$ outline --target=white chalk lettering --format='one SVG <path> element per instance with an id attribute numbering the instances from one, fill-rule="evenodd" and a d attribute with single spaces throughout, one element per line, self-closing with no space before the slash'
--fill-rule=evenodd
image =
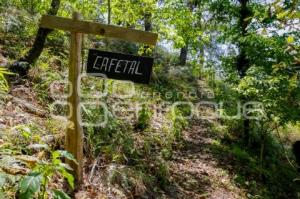
<path id="1" fill-rule="evenodd" d="M 124 60 L 126 62 L 123 72 L 124 74 L 130 61 L 126 60 Z"/>
<path id="2" fill-rule="evenodd" d="M 119 60 L 117 63 L 117 64 L 115 68 L 115 72 L 117 73 L 121 73 L 122 72 L 118 70 L 121 66 L 120 62 L 125 61 L 123 60 Z"/>
<path id="3" fill-rule="evenodd" d="M 111 58 L 107 57 L 97 56 L 93 64 L 93 68 L 104 72 L 108 72 L 121 73 L 125 74 L 138 75 L 142 76 L 143 74 L 141 67 L 140 69 L 141 62 L 139 61 L 124 60 L 120 59 Z"/>
<path id="4" fill-rule="evenodd" d="M 140 62 L 139 60 L 136 66 L 135 73 L 135 75 L 143 75 L 143 74 L 138 72 L 139 66 L 140 66 Z"/>
<path id="5" fill-rule="evenodd" d="M 111 59 L 108 71 L 109 73 L 111 71 L 111 67 L 115 65 L 114 62 L 119 60 L 115 59 Z"/>
<path id="6" fill-rule="evenodd" d="M 135 69 L 136 61 L 132 61 L 132 62 L 128 71 L 128 74 L 131 74 L 129 73 L 133 74 Z"/>
<path id="7" fill-rule="evenodd" d="M 109 58 L 105 57 L 104 57 L 102 62 L 100 70 L 102 70 L 103 67 L 105 67 L 104 71 L 105 70 L 106 72 L 108 64 L 109 60 Z"/>
<path id="8" fill-rule="evenodd" d="M 94 70 L 95 69 L 98 69 L 99 71 L 99 67 L 96 67 L 98 60 L 99 59 L 103 57 L 101 56 L 97 56 L 93 65 Z"/>

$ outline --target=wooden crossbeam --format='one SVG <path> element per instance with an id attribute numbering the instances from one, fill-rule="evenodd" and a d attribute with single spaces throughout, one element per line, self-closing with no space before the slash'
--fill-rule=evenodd
<path id="1" fill-rule="evenodd" d="M 71 32 L 70 62 L 69 67 L 69 81 L 72 85 L 70 90 L 71 94 L 68 98 L 69 107 L 68 112 L 71 117 L 69 119 L 69 123 L 66 136 L 66 150 L 74 155 L 77 160 L 77 164 L 70 162 L 69 163 L 73 170 L 76 181 L 77 189 L 83 182 L 83 131 L 79 121 L 80 116 L 78 110 L 80 103 L 80 97 L 78 94 L 78 84 L 80 72 L 80 68 L 82 60 L 82 56 L 81 52 L 82 48 L 82 42 L 83 34 L 91 34 L 100 35 L 104 37 L 109 37 L 134 42 L 142 43 L 148 45 L 156 45 L 158 34 L 148 32 L 104 24 L 85 21 L 82 21 L 79 13 L 73 12 L 73 19 L 47 15 L 43 15 L 40 22 L 40 27 L 44 28 L 65 30 Z M 134 68 L 137 64 L 133 64 Z M 124 80 L 124 77 L 120 78 Z"/>
<path id="2" fill-rule="evenodd" d="M 99 23 L 84 21 L 77 21 L 72 19 L 48 15 L 43 15 L 40 22 L 40 27 L 52 29 L 57 29 L 74 32 L 89 34 L 101 35 L 107 37 L 115 38 L 123 40 L 151 45 L 155 45 L 157 41 L 158 35 L 154 33 L 148 32 L 127 28 L 112 25 L 108 25 Z"/>

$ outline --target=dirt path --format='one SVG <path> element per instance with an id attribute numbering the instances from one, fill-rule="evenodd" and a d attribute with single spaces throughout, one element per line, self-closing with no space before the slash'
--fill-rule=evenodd
<path id="1" fill-rule="evenodd" d="M 244 191 L 240 189 L 234 184 L 233 179 L 234 174 L 228 172 L 230 169 L 230 165 L 226 165 L 226 162 L 222 162 L 214 149 L 215 140 L 217 140 L 217 136 L 209 128 L 212 124 L 212 122 L 201 120 L 193 120 L 190 127 L 183 131 L 183 147 L 174 151 L 173 159 L 169 161 L 170 177 L 171 185 L 169 186 L 167 191 L 162 198 L 179 199 L 202 199 L 206 198 L 215 199 L 236 199 L 246 198 Z M 110 197 L 103 182 L 95 182 L 97 185 L 97 189 L 86 190 L 79 194 L 79 198 L 116 198 L 114 197 Z M 15 93 L 13 91 L 14 97 L 19 96 L 18 92 L 22 92 L 20 95 L 24 100 L 24 93 L 32 93 L 23 88 L 21 89 L 14 89 Z M 6 127 L 9 126 L 14 126 L 24 122 L 22 119 L 26 117 L 25 115 L 19 120 L 10 124 L 5 124 L 0 121 L 0 126 Z M 23 103 L 21 107 L 28 111 L 28 109 L 35 110 Z M 6 103 L 7 112 L 12 112 L 14 111 L 9 109 L 10 105 Z M 3 109 L 0 113 L 6 115 L 8 114 Z M 37 123 L 42 118 L 37 117 L 36 121 Z M 86 195 L 93 195 L 94 192 L 94 197 L 86 197 Z M 87 183 L 86 187 L 91 187 L 90 183 Z M 31 115 L 29 117 L 32 119 L 36 118 Z M 11 105 L 15 109 L 19 107 Z M 18 118 L 13 117 L 14 121 Z M 17 104 L 20 102 L 12 102 Z M 222 166 L 219 165 L 221 161 Z M 22 114 L 25 111 L 21 111 Z M 36 116 L 36 111 L 34 113 Z M 224 156 L 225 159 L 228 158 Z"/>
<path id="2" fill-rule="evenodd" d="M 174 159 L 169 162 L 170 166 L 171 179 L 172 185 L 168 194 L 167 198 L 192 198 L 199 199 L 203 198 L 218 199 L 226 199 L 245 198 L 244 192 L 235 185 L 230 174 L 219 166 L 219 161 L 212 150 L 212 148 L 216 135 L 209 131 L 210 122 L 204 121 L 194 121 L 191 128 L 186 129 L 183 133 L 184 137 L 184 147 L 181 149 L 175 152 Z"/>
<path id="3" fill-rule="evenodd" d="M 226 161 L 220 160 L 228 157 L 214 150 L 215 143 L 219 136 L 210 129 L 214 122 L 202 119 L 194 119 L 191 124 L 183 133 L 184 147 L 175 151 L 173 160 L 169 162 L 170 167 L 171 181 L 172 185 L 167 195 L 167 198 L 190 199 L 192 198 L 197 199 L 207 198 L 212 199 L 240 199 L 245 198 L 245 192 L 236 186 L 234 182 L 233 183 L 234 174 L 230 173 L 231 168 L 230 165 L 226 165 Z M 202 80 L 198 80 L 198 91 L 202 96 L 213 97 L 213 92 L 209 87 L 206 82 Z"/>

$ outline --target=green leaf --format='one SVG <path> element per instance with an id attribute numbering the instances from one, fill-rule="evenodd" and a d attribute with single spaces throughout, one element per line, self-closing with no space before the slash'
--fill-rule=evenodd
<path id="1" fill-rule="evenodd" d="M 294 37 L 293 36 L 289 36 L 287 39 L 287 43 L 290 44 L 294 42 Z"/>
<path id="2" fill-rule="evenodd" d="M 19 198 L 22 199 L 29 199 L 33 198 L 34 193 L 28 192 L 24 192 L 26 193 L 20 193 Z"/>
<path id="3" fill-rule="evenodd" d="M 61 169 L 60 173 L 61 173 L 63 177 L 67 179 L 68 182 L 72 189 L 73 187 L 74 189 L 74 179 L 73 175 L 68 172 L 64 169 Z"/>
<path id="4" fill-rule="evenodd" d="M 70 171 L 74 170 L 67 164 L 63 163 L 59 163 L 59 167 L 66 169 Z"/>
<path id="5" fill-rule="evenodd" d="M 6 183 L 6 175 L 2 173 L 0 173 L 0 187 L 3 187 Z"/>
<path id="6" fill-rule="evenodd" d="M 6 194 L 0 190 L 0 197 L 1 199 L 4 198 L 2 199 L 7 198 Z"/>
<path id="7" fill-rule="evenodd" d="M 36 192 L 40 191 L 40 184 L 41 186 L 42 177 L 41 173 L 37 172 L 33 172 L 24 177 L 21 181 L 19 185 L 19 189 L 21 196 L 21 198 L 27 199 L 32 197 Z"/>
<path id="8" fill-rule="evenodd" d="M 52 190 L 53 196 L 54 199 L 71 199 L 65 192 L 58 190 Z"/>
<path id="9" fill-rule="evenodd" d="M 57 159 L 61 157 L 60 152 L 59 151 L 55 151 L 53 152 L 52 153 L 52 159 Z"/>
<path id="10" fill-rule="evenodd" d="M 13 75 L 15 74 L 11 72 L 9 72 L 7 68 L 2 68 L 4 67 L 0 66 L 0 74 Z"/>
<path id="11" fill-rule="evenodd" d="M 67 159 L 75 162 L 76 164 L 77 162 L 73 155 L 70 153 L 66 151 L 60 150 L 56 151 L 59 152 L 61 157 L 63 157 Z"/>

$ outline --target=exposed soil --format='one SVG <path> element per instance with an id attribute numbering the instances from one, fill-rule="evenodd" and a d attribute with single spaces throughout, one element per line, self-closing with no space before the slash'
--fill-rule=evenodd
<path id="1" fill-rule="evenodd" d="M 167 195 L 167 198 L 192 198 L 199 199 L 203 198 L 218 199 L 226 199 L 245 198 L 245 193 L 234 184 L 232 177 L 227 171 L 219 167 L 219 161 L 211 148 L 212 147 L 215 135 L 209 130 L 210 122 L 203 120 L 193 121 L 192 126 L 184 131 L 184 147 L 181 149 L 175 152 L 174 159 L 169 162 L 171 175 L 172 187 Z"/>
<path id="2" fill-rule="evenodd" d="M 172 160 L 169 161 L 171 182 L 166 192 L 162 194 L 159 198 L 198 199 L 206 198 L 215 199 L 226 199 L 245 198 L 245 192 L 234 184 L 233 179 L 233 174 L 228 172 L 230 169 L 230 165 L 223 164 L 220 167 L 220 159 L 217 158 L 221 155 L 216 155 L 212 148 L 214 141 L 217 137 L 210 129 L 209 127 L 213 121 L 201 120 L 194 120 L 190 126 L 183 133 L 183 147 L 175 150 Z M 0 113 L 1 117 L 0 126 L 4 129 L 20 124 L 28 123 L 32 121 L 38 123 L 42 126 L 46 120 L 45 113 L 39 113 L 42 109 L 34 99 L 35 93 L 28 88 L 22 86 L 13 88 L 10 97 L 6 98 L 5 103 L 2 104 Z M 100 162 L 86 162 L 87 168 L 84 175 L 85 183 L 82 189 L 76 194 L 76 198 L 127 198 L 114 187 L 110 187 L 102 181 L 103 177 L 103 170 L 108 169 L 101 165 L 101 160 L 96 160 Z M 98 168 L 93 175 L 94 177 L 92 181 L 89 179 L 91 175 L 91 165 L 94 164 L 100 165 L 101 169 Z M 18 99 L 26 100 L 26 102 L 13 100 Z"/>

